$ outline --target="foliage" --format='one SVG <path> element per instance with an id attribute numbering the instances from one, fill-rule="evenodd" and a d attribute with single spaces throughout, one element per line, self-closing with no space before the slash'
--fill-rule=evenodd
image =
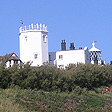
<path id="1" fill-rule="evenodd" d="M 0 88 L 2 88 L 4 89 L 12 87 L 17 86 L 24 89 L 31 89 L 49 91 L 56 91 L 57 93 L 62 92 L 74 92 L 78 94 L 80 94 L 89 90 L 94 90 L 99 92 L 99 90 L 93 88 L 99 88 L 102 86 L 108 86 L 108 87 L 112 85 L 112 65 L 108 65 L 102 66 L 96 65 L 80 64 L 76 66 L 71 64 L 64 70 L 62 70 L 54 66 L 51 66 L 47 64 L 45 64 L 42 66 L 38 67 L 34 67 L 32 68 L 29 63 L 26 64 L 21 66 L 13 65 L 15 66 L 8 68 L 3 67 L 5 66 L 0 65 Z M 100 91 L 101 93 L 101 90 Z"/>

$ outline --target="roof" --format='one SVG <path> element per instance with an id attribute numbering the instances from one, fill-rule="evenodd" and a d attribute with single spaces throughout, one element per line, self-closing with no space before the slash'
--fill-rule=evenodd
<path id="1" fill-rule="evenodd" d="M 0 58 L 6 62 L 11 60 L 20 61 L 21 61 L 15 53 L 13 52 L 14 53 L 10 53 L 3 56 L 0 56 Z"/>
<path id="2" fill-rule="evenodd" d="M 95 42 L 92 43 L 93 47 L 89 50 L 90 52 L 93 51 L 101 52 L 101 50 L 97 49 L 95 46 Z"/>
<path id="3" fill-rule="evenodd" d="M 80 49 L 76 49 L 70 50 L 71 49 L 67 50 L 61 50 L 56 52 L 61 52 L 66 51 L 64 52 L 69 51 L 76 51 L 80 50 L 78 51 L 84 50 L 88 50 L 88 47 L 84 47 L 84 49 L 81 47 L 78 48 Z"/>

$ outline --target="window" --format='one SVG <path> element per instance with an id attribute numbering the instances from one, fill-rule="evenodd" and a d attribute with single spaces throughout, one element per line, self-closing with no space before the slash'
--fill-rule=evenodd
<path id="1" fill-rule="evenodd" d="M 11 60 L 9 60 L 9 67 L 11 67 Z"/>
<path id="2" fill-rule="evenodd" d="M 64 69 L 64 65 L 59 65 L 60 70 L 61 69 Z"/>
<path id="3" fill-rule="evenodd" d="M 24 35 L 24 41 L 26 44 L 27 40 L 27 36 Z"/>
<path id="4" fill-rule="evenodd" d="M 63 55 L 59 55 L 59 59 L 63 59 Z"/>
<path id="5" fill-rule="evenodd" d="M 43 40 L 45 44 L 47 41 L 47 35 L 43 35 Z"/>
<path id="6" fill-rule="evenodd" d="M 18 64 L 18 61 L 16 60 L 14 60 L 14 64 Z"/>
<path id="7" fill-rule="evenodd" d="M 26 42 L 27 40 L 27 35 L 25 38 Z"/>
<path id="8" fill-rule="evenodd" d="M 11 64 L 11 60 L 9 60 L 9 64 Z"/>
<path id="9" fill-rule="evenodd" d="M 38 54 L 34 54 L 34 59 L 37 59 L 38 58 Z"/>
<path id="10" fill-rule="evenodd" d="M 53 61 L 51 59 L 51 55 L 49 55 L 49 61 Z"/>

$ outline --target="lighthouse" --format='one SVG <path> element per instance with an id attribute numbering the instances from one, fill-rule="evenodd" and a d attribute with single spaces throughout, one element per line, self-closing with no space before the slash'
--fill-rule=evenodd
<path id="1" fill-rule="evenodd" d="M 96 64 L 101 65 L 102 64 L 101 57 L 101 50 L 97 49 L 95 46 L 96 41 L 93 41 L 92 46 L 93 47 L 89 50 L 90 54 L 90 58 L 91 64 Z"/>
<path id="2" fill-rule="evenodd" d="M 47 26 L 44 25 L 46 24 L 35 24 L 37 25 L 32 24 L 28 26 L 23 26 L 23 23 L 19 30 L 19 34 L 20 48 L 20 59 L 21 59 L 23 63 L 31 62 L 32 63 L 31 66 L 39 66 L 43 65 L 44 62 L 48 62 L 49 58 L 48 60 L 48 35 Z"/>

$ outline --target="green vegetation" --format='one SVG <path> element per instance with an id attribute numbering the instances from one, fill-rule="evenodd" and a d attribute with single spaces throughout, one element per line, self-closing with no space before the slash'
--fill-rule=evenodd
<path id="1" fill-rule="evenodd" d="M 44 111 L 49 112 L 65 112 L 75 112 L 73 111 L 80 112 L 103 112 L 101 111 L 107 112 L 111 112 L 112 110 L 112 91 L 111 93 L 112 87 L 112 65 L 99 66 L 97 65 L 79 64 L 78 66 L 71 64 L 64 70 L 62 70 L 53 66 L 46 64 L 42 66 L 33 68 L 30 67 L 30 63 L 29 65 L 28 63 L 22 66 L 20 66 L 14 65 L 14 66 L 10 68 L 5 68 L 1 63 L 0 68 L 0 89 L 1 87 L 0 94 L 0 111 L 3 112 L 16 112 L 22 112 L 29 112 L 33 112 L 37 111 L 44 112 Z M 101 94 L 102 89 L 107 87 L 107 85 L 110 89 L 110 92 L 109 92 L 104 95 Z"/>
<path id="2" fill-rule="evenodd" d="M 14 65 L 13 67 L 9 68 L 4 68 L 1 64 L 0 69 L 0 88 L 6 89 L 14 86 L 17 86 L 23 89 L 32 89 L 48 91 L 67 92 L 77 91 L 78 88 L 78 91 L 84 89 L 82 88 L 86 88 L 88 90 L 93 90 L 102 86 L 108 86 L 108 87 L 112 85 L 112 66 L 110 65 L 101 66 L 95 65 L 81 64 L 76 67 L 75 65 L 69 65 L 65 70 L 61 70 L 57 68 L 54 66 L 45 65 L 40 67 L 31 68 L 29 64 L 25 64 L 27 65 L 19 66 Z M 80 92 L 81 94 L 81 91 Z"/>
<path id="3" fill-rule="evenodd" d="M 7 89 L 7 90 L 0 89 L 0 112 L 25 112 L 25 110 L 21 105 L 20 107 L 19 103 L 15 103 L 16 98 L 15 95 L 19 93 L 15 93 L 18 91 L 14 91 L 16 92 Z"/>
<path id="4" fill-rule="evenodd" d="M 111 92 L 105 95 L 99 94 L 97 94 L 92 91 L 81 95 L 77 95 L 71 92 L 71 93 L 62 92 L 57 94 L 56 92 L 46 92 L 41 90 L 37 91 L 32 90 L 28 89 L 27 90 L 23 89 L 16 88 L 12 89 L 4 89 L 6 90 L 1 89 L 0 92 L 0 112 L 111 112 L 112 110 L 112 94 Z"/>

